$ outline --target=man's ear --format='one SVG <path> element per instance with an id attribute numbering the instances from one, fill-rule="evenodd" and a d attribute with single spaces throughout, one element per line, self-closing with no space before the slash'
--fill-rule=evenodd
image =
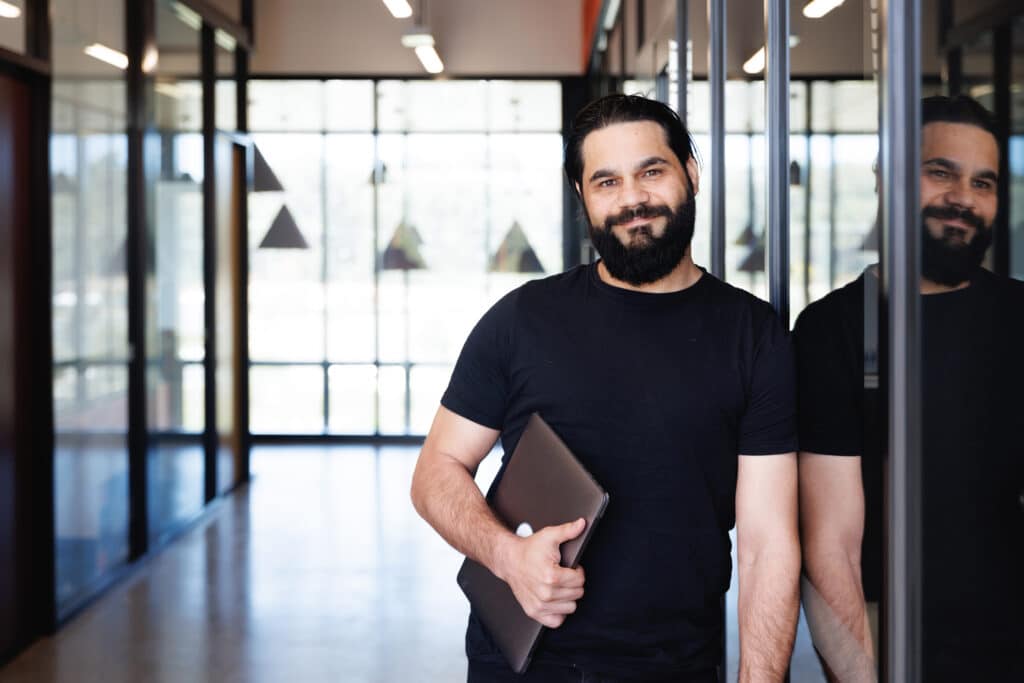
<path id="1" fill-rule="evenodd" d="M 692 155 L 687 161 L 685 165 L 685 170 L 691 182 L 693 194 L 696 195 L 699 189 L 699 170 L 696 158 Z"/>
<path id="2" fill-rule="evenodd" d="M 578 197 L 582 197 L 582 193 L 581 186 L 579 182 L 574 182 L 573 184 L 577 193 Z"/>

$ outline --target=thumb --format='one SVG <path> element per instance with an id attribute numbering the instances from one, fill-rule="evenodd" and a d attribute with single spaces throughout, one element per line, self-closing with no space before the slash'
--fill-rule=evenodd
<path id="1" fill-rule="evenodd" d="M 556 526 L 548 528 L 553 540 L 560 544 L 578 537 L 582 533 L 586 525 L 584 518 L 578 518 L 578 519 Z"/>

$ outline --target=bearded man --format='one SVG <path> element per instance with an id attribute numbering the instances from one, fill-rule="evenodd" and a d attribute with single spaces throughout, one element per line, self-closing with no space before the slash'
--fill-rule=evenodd
<path id="1" fill-rule="evenodd" d="M 591 103 L 577 115 L 565 149 L 565 173 L 582 203 L 600 261 L 519 287 L 486 313 L 468 337 L 420 455 L 413 480 L 412 499 L 419 513 L 452 545 L 508 583 L 526 613 L 548 628 L 524 677 L 512 674 L 482 623 L 471 613 L 466 639 L 469 681 L 720 681 L 723 603 L 731 574 L 729 529 L 737 529 L 739 586 L 740 681 L 780 681 L 786 673 L 798 615 L 799 554 L 796 504 L 795 405 L 792 352 L 787 334 L 769 305 L 720 281 L 693 263 L 690 250 L 699 178 L 692 142 L 677 114 L 663 104 L 637 96 L 611 95 Z M 559 545 L 583 532 L 583 520 L 569 520 L 521 539 L 495 519 L 472 476 L 498 438 L 509 458 L 532 412 L 540 414 L 609 493 L 610 504 L 577 569 L 559 567 Z"/>
<path id="2" fill-rule="evenodd" d="M 1024 681 L 1020 648 L 1024 642 L 1024 446 L 1019 429 L 1024 411 L 1024 283 L 995 275 L 981 267 L 997 213 L 999 149 L 992 115 L 970 97 L 929 97 L 922 101 L 920 192 L 921 211 L 922 431 L 922 577 L 923 675 L 924 681 Z M 815 637 L 834 681 L 873 680 L 871 656 L 876 650 L 878 604 L 882 597 L 883 428 L 879 390 L 865 382 L 865 304 L 873 311 L 878 293 L 878 269 L 871 267 L 854 282 L 810 305 L 800 316 L 793 332 L 797 350 L 800 440 L 800 512 L 805 567 L 810 583 L 834 617 L 828 632 Z M 834 645 L 844 638 L 858 647 L 821 647 L 820 639 Z"/>

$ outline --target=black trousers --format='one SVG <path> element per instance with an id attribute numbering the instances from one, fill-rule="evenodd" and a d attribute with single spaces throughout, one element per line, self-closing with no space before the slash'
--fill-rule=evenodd
<path id="1" fill-rule="evenodd" d="M 524 674 L 516 674 L 503 662 L 494 662 L 469 659 L 467 683 L 638 683 L 647 679 L 624 678 L 603 676 L 585 670 L 575 665 L 561 664 L 539 661 L 533 661 Z M 719 683 L 720 680 L 716 669 L 701 673 L 686 675 L 678 678 L 662 679 L 668 683 Z"/>

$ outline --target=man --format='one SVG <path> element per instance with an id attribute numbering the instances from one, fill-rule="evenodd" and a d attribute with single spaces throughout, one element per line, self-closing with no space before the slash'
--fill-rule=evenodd
<path id="1" fill-rule="evenodd" d="M 922 102 L 921 169 L 922 262 L 923 478 L 923 680 L 930 681 L 1024 680 L 1021 664 L 1024 562 L 1024 446 L 1019 431 L 1024 405 L 1024 284 L 994 275 L 981 267 L 997 212 L 999 149 L 991 115 L 973 99 L 930 97 Z M 806 570 L 813 594 L 828 605 L 832 624 L 825 628 L 823 655 L 836 680 L 864 679 L 863 660 L 876 650 L 878 603 L 882 596 L 883 427 L 880 423 L 878 390 L 865 391 L 865 306 L 877 295 L 878 271 L 872 267 L 858 279 L 805 309 L 795 327 L 799 390 L 801 528 Z"/>
<path id="2" fill-rule="evenodd" d="M 471 614 L 467 637 L 470 681 L 717 681 L 723 632 L 722 601 L 731 576 L 729 529 L 737 527 L 741 681 L 780 681 L 785 673 L 794 639 L 798 607 L 799 550 L 796 514 L 795 422 L 792 356 L 787 336 L 770 306 L 713 278 L 692 262 L 690 250 L 699 173 L 688 133 L 670 108 L 642 97 L 611 95 L 589 105 L 578 114 L 565 151 L 565 173 L 582 202 L 600 262 L 522 286 L 502 299 L 480 321 L 467 340 L 417 463 L 411 494 L 417 510 L 452 545 L 508 583 L 525 612 L 548 628 L 524 677 L 513 676 L 481 623 Z M 497 521 L 471 477 L 499 436 L 506 456 L 512 452 L 530 414 L 537 411 L 610 494 L 611 502 L 577 569 L 558 567 L 559 545 L 584 531 L 581 519 L 519 538 Z"/>

